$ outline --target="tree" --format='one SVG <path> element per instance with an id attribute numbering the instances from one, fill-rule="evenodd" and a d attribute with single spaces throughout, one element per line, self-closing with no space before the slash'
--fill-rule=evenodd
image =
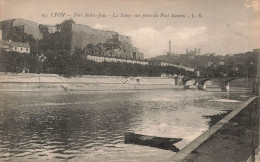
<path id="1" fill-rule="evenodd" d="M 47 25 L 40 24 L 39 27 L 40 32 L 44 35 L 47 34 L 48 34 L 48 30 L 49 30 Z"/>

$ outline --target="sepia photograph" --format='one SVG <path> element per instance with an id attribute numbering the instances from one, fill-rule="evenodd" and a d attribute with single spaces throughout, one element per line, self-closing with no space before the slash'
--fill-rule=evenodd
<path id="1" fill-rule="evenodd" d="M 260 0 L 89 0 L 0 0 L 0 161 L 9 162 L 158 162 L 259 162 L 259 131 L 260 123 L 259 116 L 260 98 Z"/>

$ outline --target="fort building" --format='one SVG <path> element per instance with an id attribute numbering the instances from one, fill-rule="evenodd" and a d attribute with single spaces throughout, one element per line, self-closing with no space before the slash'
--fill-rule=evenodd
<path id="1" fill-rule="evenodd" d="M 48 28 L 47 34 L 50 36 L 54 33 L 59 32 L 59 38 L 60 44 L 62 49 L 71 51 L 71 53 L 75 52 L 77 48 L 85 52 L 88 45 L 94 46 L 94 52 L 90 55 L 94 55 L 114 57 L 130 60 L 144 60 L 144 54 L 138 51 L 138 49 L 132 45 L 131 37 L 123 35 L 118 34 L 117 32 L 105 30 L 95 29 L 83 24 L 78 24 L 72 23 L 69 28 L 60 26 L 62 27 L 57 30 L 57 26 L 51 25 L 46 25 Z M 39 24 L 25 19 L 18 18 L 14 19 L 5 20 L 0 22 L 0 28 L 2 31 L 2 40 L 9 40 L 23 42 L 25 37 L 30 34 L 35 40 L 39 40 L 44 39 L 43 34 L 39 28 Z"/>
<path id="2" fill-rule="evenodd" d="M 97 46 L 100 50 L 94 52 L 95 55 L 101 55 L 113 57 L 118 57 L 126 59 L 139 60 L 143 60 L 144 58 L 144 54 L 139 52 L 137 48 L 132 46 L 131 37 L 118 34 L 117 32 L 112 31 L 95 29 L 90 27 L 86 25 L 78 24 L 72 24 L 71 31 L 71 40 L 69 40 L 71 43 L 71 50 L 75 50 L 76 47 L 85 51 L 85 48 L 90 44 Z"/>
<path id="3" fill-rule="evenodd" d="M 38 23 L 23 19 L 19 18 L 15 19 L 13 19 L 5 20 L 0 22 L 0 26 L 2 31 L 2 39 L 5 40 L 10 40 L 14 35 L 15 34 L 19 34 L 20 36 L 24 36 L 24 34 L 32 35 L 32 37 L 36 40 L 44 39 L 43 38 L 43 36 L 39 29 L 39 25 Z"/>

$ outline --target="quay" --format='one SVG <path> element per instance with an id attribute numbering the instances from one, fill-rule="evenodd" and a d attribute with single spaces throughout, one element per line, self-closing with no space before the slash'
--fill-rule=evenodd
<path id="1" fill-rule="evenodd" d="M 206 162 L 212 162 L 217 161 L 230 162 L 235 161 L 233 162 L 247 161 L 251 155 L 258 154 L 256 151 L 259 144 L 259 126 L 258 117 L 259 111 L 257 103 L 258 97 L 251 97 L 235 110 L 233 111 L 193 141 L 169 159 L 167 161 L 180 161 L 187 162 L 191 161 Z"/>

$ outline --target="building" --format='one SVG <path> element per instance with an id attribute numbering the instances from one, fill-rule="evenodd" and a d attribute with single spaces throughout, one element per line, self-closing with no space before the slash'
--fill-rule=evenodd
<path id="1" fill-rule="evenodd" d="M 95 62 L 117 62 L 124 63 L 137 64 L 144 65 L 148 65 L 148 62 L 144 61 L 133 60 L 129 60 L 121 58 L 108 57 L 102 56 L 91 55 L 87 55 L 87 60 L 91 60 Z"/>
<path id="2" fill-rule="evenodd" d="M 209 67 L 213 65 L 214 63 L 210 61 L 208 62 L 207 63 L 207 67 Z"/>
<path id="3" fill-rule="evenodd" d="M 225 65 L 225 61 L 219 61 L 217 64 L 222 66 Z"/>
<path id="4" fill-rule="evenodd" d="M 72 35 L 71 38 L 65 38 L 69 40 L 63 40 L 66 42 L 71 42 L 70 47 L 71 50 L 75 50 L 75 48 L 81 49 L 83 50 L 89 45 L 99 46 L 100 50 L 99 51 L 95 51 L 94 55 L 103 55 L 108 56 L 115 55 L 111 57 L 118 57 L 133 60 L 144 60 L 144 54 L 138 51 L 138 49 L 132 45 L 131 38 L 131 37 L 118 34 L 117 32 L 112 31 L 95 29 L 90 27 L 86 25 L 78 24 L 72 24 L 71 31 Z M 120 53 L 120 56 L 117 56 L 117 54 L 113 54 L 112 55 L 113 51 L 118 51 L 115 53 Z M 63 32 L 61 28 L 61 33 Z"/>
<path id="5" fill-rule="evenodd" d="M 13 19 L 5 20 L 0 22 L 0 26 L 2 31 L 2 39 L 5 40 L 11 40 L 14 34 L 21 36 L 19 37 L 23 37 L 26 35 L 24 34 L 31 35 L 36 40 L 44 39 L 43 38 L 43 34 L 40 32 L 38 23 L 23 19 L 19 18 L 15 19 Z"/>
<path id="6" fill-rule="evenodd" d="M 198 49 L 196 47 L 195 50 L 190 50 L 186 49 L 186 55 L 195 56 L 200 55 L 200 49 L 196 50 Z"/>
<path id="7" fill-rule="evenodd" d="M 48 25 L 48 33 L 54 33 L 58 31 L 56 26 L 54 26 Z"/>
<path id="8" fill-rule="evenodd" d="M 1 40 L 0 43 L 1 48 L 6 51 L 13 51 L 15 52 L 29 54 L 30 52 L 30 45 L 29 47 L 28 43 L 12 42 L 10 39 L 9 41 Z"/>
<path id="9" fill-rule="evenodd" d="M 184 69 L 184 70 L 194 72 L 194 68 L 187 67 L 182 65 L 178 65 L 171 63 L 163 61 L 157 60 L 151 60 L 153 61 L 149 61 L 149 65 L 154 66 L 171 66 Z"/>

